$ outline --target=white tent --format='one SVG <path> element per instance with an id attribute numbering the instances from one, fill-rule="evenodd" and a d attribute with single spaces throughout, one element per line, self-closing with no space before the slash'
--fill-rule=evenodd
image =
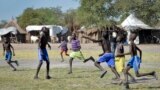
<path id="1" fill-rule="evenodd" d="M 121 24 L 122 27 L 126 30 L 127 30 L 128 34 L 127 38 L 127 42 L 130 43 L 129 40 L 130 31 L 133 31 L 139 29 L 151 29 L 153 28 L 147 25 L 136 17 L 135 16 L 134 14 L 130 14 Z M 137 36 L 136 40 L 134 42 L 137 44 L 139 44 L 139 36 Z"/>
<path id="2" fill-rule="evenodd" d="M 53 25 L 30 25 L 26 27 L 26 31 L 28 32 L 33 31 L 39 31 L 43 28 L 41 27 L 45 27 L 49 28 L 49 32 L 50 36 L 56 37 L 56 35 L 60 33 L 65 34 L 68 30 L 68 29 L 61 26 Z"/>
<path id="3" fill-rule="evenodd" d="M 130 14 L 121 24 L 122 27 L 126 30 L 131 30 L 144 29 L 151 29 L 153 28 L 147 25 L 143 22 L 137 18 L 136 18 L 134 14 Z"/>
<path id="4" fill-rule="evenodd" d="M 0 29 L 0 36 L 8 34 L 8 33 L 17 34 L 17 29 L 14 27 L 7 27 L 9 28 L 4 28 Z"/>

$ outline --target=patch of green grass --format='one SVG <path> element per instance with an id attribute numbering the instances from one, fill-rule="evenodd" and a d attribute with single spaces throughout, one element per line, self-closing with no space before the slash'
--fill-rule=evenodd
<path id="1" fill-rule="evenodd" d="M 100 71 L 95 68 L 74 68 L 73 70 L 73 74 L 67 74 L 68 70 L 69 69 L 63 68 L 57 68 L 51 69 L 50 74 L 53 78 L 50 80 L 46 80 L 45 77 L 45 69 L 42 69 L 40 72 L 40 76 L 39 74 L 40 79 L 36 80 L 33 79 L 34 75 L 36 70 L 32 69 L 21 69 L 23 70 L 12 72 L 14 71 L 10 71 L 9 67 L 1 67 L 0 70 L 0 90 L 121 90 L 122 86 L 116 85 L 111 84 L 111 79 L 113 76 L 113 75 L 110 70 L 107 69 L 109 73 L 103 78 L 99 78 L 100 72 Z M 160 84 L 157 84 L 158 81 L 157 80 L 156 84 L 150 83 L 152 84 L 141 83 L 137 85 L 133 85 L 133 84 L 129 87 L 134 88 L 140 90 L 158 90 L 157 86 L 160 85 Z M 143 72 L 149 71 L 152 69 L 143 69 Z M 158 72 L 158 76 L 160 76 L 160 70 L 158 69 L 155 70 Z M 149 88 L 149 87 L 153 87 L 154 88 Z"/>

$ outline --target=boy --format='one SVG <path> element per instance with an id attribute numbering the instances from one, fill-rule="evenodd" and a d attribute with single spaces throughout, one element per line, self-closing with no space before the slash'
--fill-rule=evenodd
<path id="1" fill-rule="evenodd" d="M 99 77 L 103 78 L 104 76 L 107 72 L 107 71 L 103 69 L 103 68 L 100 64 L 100 63 L 105 62 L 106 62 L 111 69 L 112 71 L 115 75 L 117 80 L 121 79 L 120 78 L 119 74 L 118 73 L 115 68 L 115 60 L 113 59 L 115 59 L 114 55 L 111 51 L 110 42 L 108 40 L 108 32 L 106 31 L 102 33 L 103 35 L 102 34 L 102 39 L 101 40 L 97 40 L 90 38 L 86 36 L 82 36 L 82 38 L 85 38 L 90 40 L 94 42 L 101 43 L 103 51 L 102 57 L 101 55 L 98 60 L 99 61 L 94 62 L 95 66 L 101 70 L 102 72 L 101 76 Z"/>
<path id="2" fill-rule="evenodd" d="M 64 37 L 61 38 L 62 41 L 59 47 L 58 48 L 62 47 L 61 48 L 61 52 L 60 53 L 62 60 L 61 62 L 65 61 L 64 60 L 63 56 L 63 52 L 65 52 L 65 55 L 68 56 L 70 55 L 68 54 L 67 53 L 68 50 L 67 43 L 64 39 Z"/>
<path id="3" fill-rule="evenodd" d="M 131 58 L 128 63 L 125 71 L 125 83 L 124 84 L 126 89 L 130 88 L 129 87 L 128 78 L 129 71 L 132 67 L 133 68 L 137 77 L 147 76 L 150 75 L 154 77 L 156 78 L 154 79 L 158 79 L 156 75 L 156 72 L 154 71 L 147 73 L 139 73 L 140 64 L 142 59 L 142 50 L 141 52 L 140 48 L 138 48 L 134 42 L 135 38 L 136 40 L 137 34 L 132 32 L 130 35 L 129 39 L 131 43 L 130 44 L 129 48 L 129 52 L 124 54 L 125 55 L 131 55 Z M 137 51 L 139 51 L 140 55 L 140 57 L 137 55 Z"/>
<path id="4" fill-rule="evenodd" d="M 71 47 L 72 51 L 70 54 L 70 58 L 69 62 L 70 68 L 68 74 L 71 74 L 72 72 L 72 63 L 75 58 L 79 58 L 81 60 L 85 60 L 82 62 L 86 63 L 85 62 L 91 59 L 92 61 L 93 59 L 93 58 L 91 55 L 90 58 L 86 59 L 84 57 L 81 51 L 80 52 L 81 47 L 80 42 L 77 38 L 75 33 L 72 34 L 72 38 L 71 42 L 72 48 Z"/>
<path id="5" fill-rule="evenodd" d="M 39 40 L 38 45 L 38 50 L 39 64 L 37 68 L 37 70 L 36 74 L 34 78 L 37 79 L 38 79 L 38 74 L 43 63 L 44 60 L 46 63 L 47 72 L 46 73 L 46 79 L 50 79 L 52 77 L 49 76 L 50 64 L 49 58 L 48 55 L 46 48 L 46 46 L 47 44 L 50 50 L 51 48 L 51 47 L 48 42 L 48 37 L 47 39 L 48 35 L 47 37 L 46 35 L 48 31 L 48 28 L 44 27 L 43 27 L 41 31 Z"/>
<path id="6" fill-rule="evenodd" d="M 10 39 L 8 38 L 4 38 L 3 49 L 3 57 L 5 54 L 5 59 L 8 64 L 13 68 L 13 72 L 14 71 L 18 70 L 11 64 L 14 63 L 18 66 L 18 61 L 14 61 L 10 60 L 12 59 L 12 54 L 13 52 L 13 56 L 15 56 L 14 48 L 13 47 L 10 43 Z M 12 48 L 12 51 L 11 50 Z"/>
<path id="7" fill-rule="evenodd" d="M 117 72 L 121 73 L 124 72 L 125 64 L 125 56 L 122 54 L 124 54 L 124 50 L 123 43 L 124 37 L 121 33 L 120 35 L 118 35 L 116 40 L 117 44 L 117 46 L 115 52 L 115 64 Z M 129 73 L 128 74 L 131 78 L 132 81 L 135 82 L 135 78 Z"/>

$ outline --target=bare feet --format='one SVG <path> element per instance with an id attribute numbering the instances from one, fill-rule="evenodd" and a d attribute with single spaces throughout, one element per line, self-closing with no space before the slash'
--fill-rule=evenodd
<path id="1" fill-rule="evenodd" d="M 50 76 L 46 76 L 46 79 L 51 79 L 51 77 Z"/>
<path id="2" fill-rule="evenodd" d="M 39 79 L 38 76 L 34 76 L 34 79 Z"/>
<path id="3" fill-rule="evenodd" d="M 71 70 L 69 73 L 68 71 L 68 74 L 72 74 Z"/>
<path id="4" fill-rule="evenodd" d="M 153 72 L 153 76 L 157 81 L 158 79 L 158 78 L 155 71 Z"/>

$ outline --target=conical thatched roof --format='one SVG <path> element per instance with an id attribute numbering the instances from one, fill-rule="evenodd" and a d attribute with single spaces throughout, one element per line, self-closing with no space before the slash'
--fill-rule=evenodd
<path id="1" fill-rule="evenodd" d="M 5 28 L 11 27 L 11 26 L 16 28 L 19 32 L 21 34 L 26 34 L 27 32 L 19 26 L 16 20 L 13 19 L 7 23 L 4 27 Z"/>

